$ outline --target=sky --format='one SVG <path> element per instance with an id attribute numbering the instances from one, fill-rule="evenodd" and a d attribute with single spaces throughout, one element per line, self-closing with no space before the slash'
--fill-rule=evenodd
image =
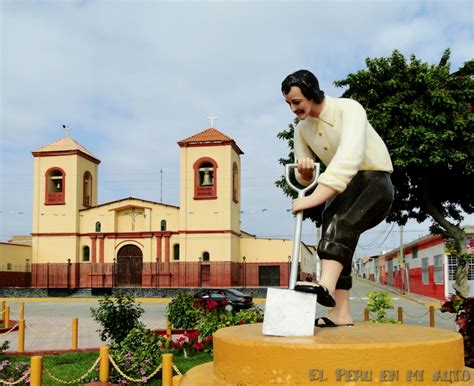
<path id="1" fill-rule="evenodd" d="M 451 48 L 451 71 L 473 58 L 473 4 L 471 0 L 421 1 L 417 0 L 325 1 L 167 1 L 149 0 L 55 1 L 1 0 L 0 200 L 0 241 L 7 241 L 14 235 L 31 234 L 33 191 L 33 158 L 30 152 L 64 137 L 63 123 L 71 127 L 70 136 L 99 158 L 99 204 L 130 197 L 179 206 L 179 141 L 210 127 L 209 115 L 217 115 L 213 126 L 235 140 L 244 153 L 241 158 L 241 229 L 261 237 L 293 239 L 295 218 L 288 211 L 292 203 L 274 183 L 284 172 L 277 160 L 288 155 L 288 143 L 277 138 L 277 133 L 287 128 L 294 118 L 281 96 L 280 85 L 286 75 L 304 67 L 317 74 L 322 90 L 337 98 L 345 90 L 334 87 L 334 82 L 364 68 L 367 57 L 387 57 L 396 49 L 407 57 L 412 54 L 431 64 L 437 64 L 445 49 Z M 397 224 L 382 223 L 361 237 L 355 257 L 370 255 L 396 248 L 400 245 L 400 230 Z M 421 224 L 410 221 L 404 228 L 402 241 L 407 242 L 428 234 L 429 222 Z M 303 241 L 314 245 L 316 238 L 315 225 L 308 220 L 303 223 Z M 465 217 L 464 224 L 474 224 L 474 215 Z"/>

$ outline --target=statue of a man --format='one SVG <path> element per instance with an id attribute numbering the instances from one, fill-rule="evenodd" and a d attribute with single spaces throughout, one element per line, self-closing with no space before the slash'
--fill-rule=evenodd
<path id="1" fill-rule="evenodd" d="M 314 74 L 307 70 L 299 70 L 287 76 L 282 83 L 281 89 L 286 102 L 299 120 L 294 133 L 294 154 L 297 165 L 296 178 L 300 184 L 307 186 L 313 179 L 314 161 L 316 157 L 326 165 L 326 170 L 319 176 L 317 188 L 308 196 L 294 200 L 292 206 L 293 215 L 299 211 L 325 204 L 325 208 L 322 215 L 322 233 L 318 248 L 318 254 L 321 260 L 321 277 L 319 283 L 297 282 L 294 290 L 316 293 L 320 304 L 332 308 L 326 317 L 316 320 L 315 325 L 321 327 L 328 327 L 353 325 L 349 307 L 349 291 L 352 286 L 351 272 L 353 255 L 360 235 L 365 231 L 379 224 L 389 213 L 395 192 L 390 177 L 393 167 L 386 145 L 367 120 L 366 112 L 359 103 L 352 99 L 327 97 L 319 87 L 319 83 Z"/>

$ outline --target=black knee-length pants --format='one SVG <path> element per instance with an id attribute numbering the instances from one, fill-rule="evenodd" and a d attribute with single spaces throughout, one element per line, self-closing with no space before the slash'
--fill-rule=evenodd
<path id="1" fill-rule="evenodd" d="M 394 195 L 394 190 L 389 173 L 381 171 L 359 171 L 348 185 L 345 191 L 337 195 L 329 201 L 322 215 L 322 230 L 321 239 L 318 246 L 318 254 L 321 259 L 338 261 L 343 265 L 343 269 L 335 288 L 349 290 L 352 286 L 352 279 L 351 275 L 353 255 L 359 238 L 362 233 L 380 223 L 389 214 Z"/>

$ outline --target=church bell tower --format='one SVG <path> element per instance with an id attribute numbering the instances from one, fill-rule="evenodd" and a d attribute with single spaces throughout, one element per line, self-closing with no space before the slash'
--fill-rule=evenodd
<path id="1" fill-rule="evenodd" d="M 69 259 L 75 263 L 78 255 L 79 223 L 79 210 L 97 205 L 98 181 L 98 166 L 100 161 L 81 145 L 70 137 L 66 136 L 50 144 L 32 152 L 34 159 L 34 184 L 32 236 L 33 240 L 33 263 L 60 262 L 64 263 Z"/>
<path id="2" fill-rule="evenodd" d="M 181 243 L 188 252 L 183 251 L 184 256 L 192 256 L 196 258 L 205 252 L 219 260 L 236 260 L 239 254 L 240 220 L 240 157 L 243 153 L 234 140 L 215 128 L 209 128 L 197 134 L 178 142 L 180 149 L 180 229 L 184 234 L 185 243 Z M 211 244 L 215 251 L 208 251 Z M 212 238 L 214 243 L 205 242 Z"/>

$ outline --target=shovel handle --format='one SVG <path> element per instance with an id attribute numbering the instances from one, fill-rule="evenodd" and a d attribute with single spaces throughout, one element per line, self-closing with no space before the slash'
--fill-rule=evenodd
<path id="1" fill-rule="evenodd" d="M 291 171 L 297 169 L 298 165 L 297 163 L 292 163 L 290 164 L 286 164 L 285 167 L 285 179 L 289 187 L 291 188 L 298 193 L 299 198 L 304 196 L 306 192 L 316 186 L 319 175 L 320 169 L 320 165 L 319 163 L 315 163 L 315 169 L 314 178 L 312 182 L 307 186 L 301 189 L 297 187 L 292 183 L 290 179 L 290 175 Z"/>
<path id="2" fill-rule="evenodd" d="M 289 277 L 289 289 L 293 290 L 295 286 L 297 280 L 298 270 L 298 263 L 300 251 L 300 247 L 302 228 L 303 215 L 303 211 L 299 211 L 296 215 L 295 229 L 295 233 L 293 247 L 293 252 L 291 260 L 291 269 Z M 290 180 L 290 172 L 295 169 L 299 166 L 295 163 L 293 164 L 287 164 L 285 168 L 285 178 L 289 186 L 298 193 L 298 197 L 300 198 L 305 196 L 305 193 L 316 185 L 319 175 L 320 165 L 319 163 L 315 163 L 314 179 L 306 188 L 300 189 L 292 184 Z"/>

